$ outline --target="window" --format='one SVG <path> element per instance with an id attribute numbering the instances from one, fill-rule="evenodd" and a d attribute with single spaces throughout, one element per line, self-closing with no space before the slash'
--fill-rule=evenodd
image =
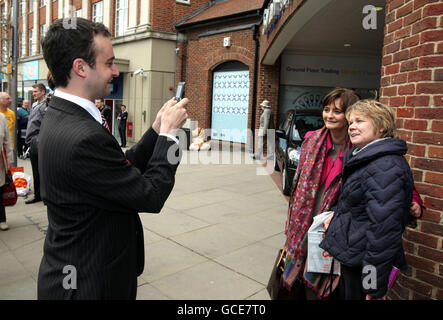
<path id="1" fill-rule="evenodd" d="M 23 34 L 21 33 L 19 33 L 18 38 L 18 48 L 17 53 L 18 57 L 24 56 L 23 55 L 23 53 L 24 51 L 22 47 L 23 45 Z"/>
<path id="2" fill-rule="evenodd" d="M 28 32 L 28 55 L 31 56 L 32 56 L 34 52 L 33 51 L 33 40 L 32 42 L 33 31 L 31 28 Z"/>
<path id="3" fill-rule="evenodd" d="M 80 17 L 81 19 L 82 15 L 82 9 L 78 9 L 80 10 L 76 10 L 74 16 L 76 17 Z"/>
<path id="4" fill-rule="evenodd" d="M 103 1 L 99 1 L 101 2 L 94 3 L 92 9 L 92 21 L 97 22 L 103 22 Z"/>
<path id="5" fill-rule="evenodd" d="M 119 36 L 124 35 L 125 32 L 127 27 L 128 13 L 128 0 L 116 0 L 116 4 L 115 25 L 115 36 Z"/>
<path id="6" fill-rule="evenodd" d="M 43 7 L 47 5 L 47 0 L 40 0 L 40 7 Z"/>
<path id="7" fill-rule="evenodd" d="M 45 37 L 47 30 L 46 25 L 44 24 L 42 25 L 40 25 L 40 39 L 43 39 Z"/>
<path id="8" fill-rule="evenodd" d="M 32 13 L 34 9 L 34 2 L 29 2 L 28 4 L 29 8 L 28 13 Z"/>
<path id="9" fill-rule="evenodd" d="M 3 57 L 2 55 L 3 63 L 7 63 L 9 60 L 9 53 L 8 42 L 4 40 L 0 42 L 2 43 L 2 49 Z"/>

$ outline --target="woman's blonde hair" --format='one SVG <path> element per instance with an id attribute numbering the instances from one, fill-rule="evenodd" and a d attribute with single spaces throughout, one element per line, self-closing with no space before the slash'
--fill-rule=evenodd
<path id="1" fill-rule="evenodd" d="M 349 123 L 350 114 L 353 113 L 361 115 L 370 118 L 376 130 L 377 131 L 383 128 L 385 130 L 382 134 L 381 138 L 390 137 L 396 138 L 395 112 L 392 108 L 386 105 L 375 100 L 369 99 L 361 100 L 348 107 L 345 114 L 347 120 Z"/>

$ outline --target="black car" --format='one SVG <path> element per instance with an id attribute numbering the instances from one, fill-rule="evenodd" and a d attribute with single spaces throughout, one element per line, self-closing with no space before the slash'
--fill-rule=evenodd
<path id="1" fill-rule="evenodd" d="M 294 177 L 299 161 L 302 143 L 306 132 L 316 130 L 322 127 L 324 124 L 322 117 L 322 110 L 290 110 L 285 115 L 276 131 L 275 140 L 276 138 L 275 147 L 274 166 L 275 170 L 282 171 L 282 190 L 285 195 L 289 195 L 292 188 Z"/>

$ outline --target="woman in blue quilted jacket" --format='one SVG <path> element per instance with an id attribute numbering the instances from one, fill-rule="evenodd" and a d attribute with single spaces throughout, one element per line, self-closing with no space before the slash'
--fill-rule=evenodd
<path id="1" fill-rule="evenodd" d="M 404 270 L 407 266 L 402 245 L 402 234 L 407 224 L 412 200 L 413 180 L 410 168 L 404 157 L 407 147 L 405 141 L 395 138 L 395 115 L 391 108 L 374 100 L 362 100 L 347 108 L 346 115 L 349 125 L 348 132 L 353 148 L 346 153 L 343 166 L 342 189 L 333 217 L 325 223 L 326 233 L 320 247 L 329 252 L 340 264 L 341 277 L 339 285 L 341 298 L 347 300 L 359 300 L 384 299 L 387 293 L 389 276 L 394 266 Z"/>

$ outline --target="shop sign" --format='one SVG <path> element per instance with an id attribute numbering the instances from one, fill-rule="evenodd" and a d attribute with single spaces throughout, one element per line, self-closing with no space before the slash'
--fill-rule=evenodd
<path id="1" fill-rule="evenodd" d="M 293 0 L 272 0 L 264 11 L 263 18 L 263 26 L 262 33 L 263 35 L 266 31 L 268 35 L 273 31 L 273 30 L 276 24 L 280 19 L 284 10 L 285 9 L 289 6 L 292 1 Z"/>
<path id="2" fill-rule="evenodd" d="M 340 86 L 352 88 L 375 88 L 379 87 L 381 62 L 380 58 L 345 57 L 335 56 L 307 56 L 291 54 L 286 54 L 282 56 L 281 76 L 281 84 L 286 85 L 320 86 L 333 87 Z"/>
<path id="3" fill-rule="evenodd" d="M 23 68 L 23 80 L 38 80 L 39 78 L 39 64 L 38 60 L 34 61 L 24 63 Z"/>

